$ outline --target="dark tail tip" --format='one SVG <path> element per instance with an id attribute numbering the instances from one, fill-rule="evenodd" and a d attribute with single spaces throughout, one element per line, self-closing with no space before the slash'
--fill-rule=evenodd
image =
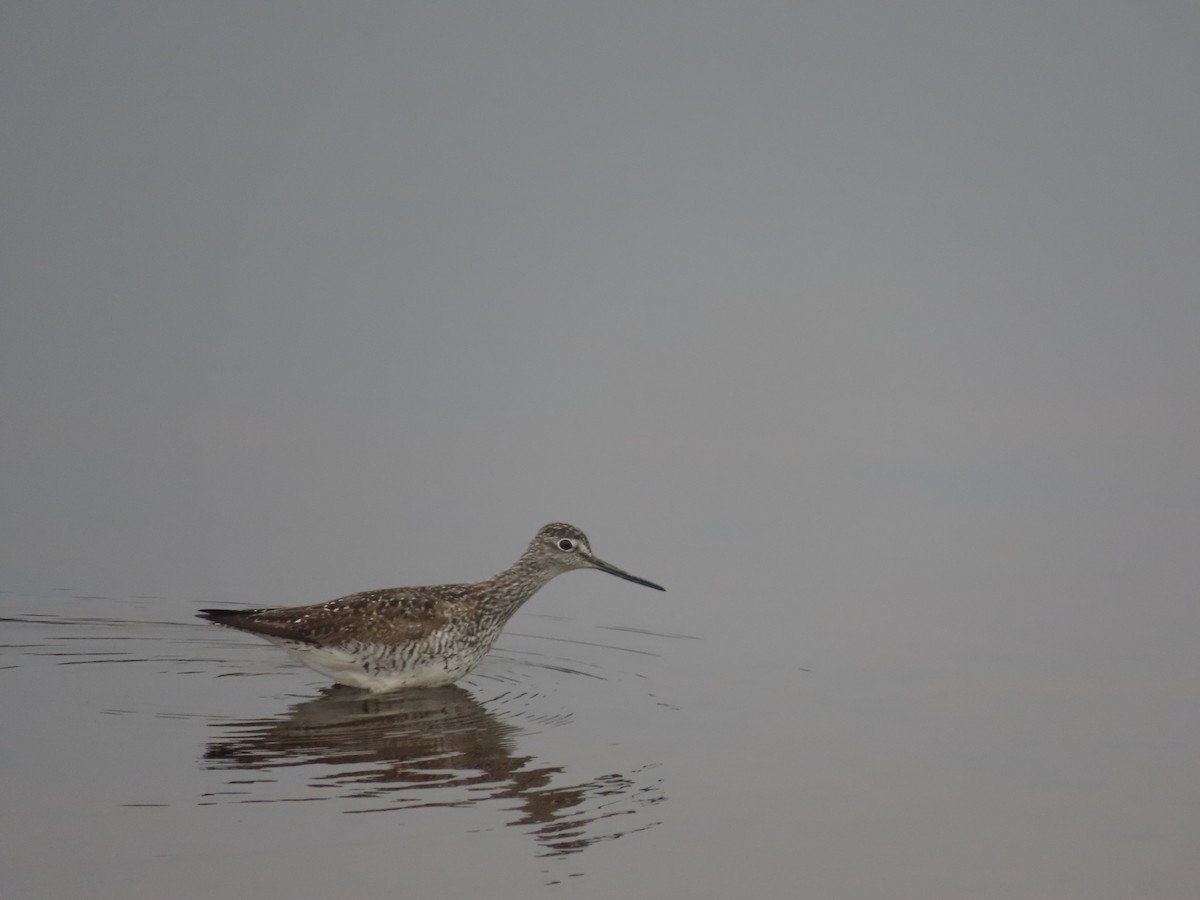
<path id="1" fill-rule="evenodd" d="M 212 622 L 220 624 L 225 624 L 236 618 L 243 613 L 238 610 L 208 608 L 210 609 L 202 609 L 197 611 L 197 616 Z"/>

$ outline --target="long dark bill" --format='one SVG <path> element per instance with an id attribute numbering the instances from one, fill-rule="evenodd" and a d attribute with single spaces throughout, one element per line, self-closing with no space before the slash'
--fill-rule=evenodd
<path id="1" fill-rule="evenodd" d="M 657 584 L 633 575 L 599 559 L 593 559 L 592 564 L 598 569 L 628 581 L 660 591 L 665 591 L 665 588 Z"/>

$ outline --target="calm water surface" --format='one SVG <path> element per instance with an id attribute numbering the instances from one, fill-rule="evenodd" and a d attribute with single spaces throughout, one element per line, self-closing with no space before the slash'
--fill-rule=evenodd
<path id="1" fill-rule="evenodd" d="M 6 756 L 17 802 L 6 804 L 6 833 L 21 835 L 8 844 L 5 882 L 20 896 L 203 896 L 260 880 L 264 896 L 336 890 L 343 865 L 360 866 L 363 838 L 382 855 L 352 878 L 385 896 L 404 883 L 405 891 L 491 881 L 467 865 L 482 845 L 501 841 L 507 861 L 495 877 L 548 885 L 583 875 L 582 855 L 592 847 L 655 829 L 667 799 L 662 762 L 627 739 L 672 711 L 640 670 L 686 636 L 617 628 L 588 627 L 551 615 L 526 615 L 518 627 L 471 677 L 453 686 L 381 696 L 331 685 L 263 645 L 199 622 L 160 616 L 179 607 L 159 597 L 112 598 L 62 590 L 43 596 L 3 595 L 3 639 L 9 720 Z M 18 702 L 22 690 L 45 698 L 33 712 Z M 350 860 L 318 857 L 354 847 Z"/>
<path id="2" fill-rule="evenodd" d="M 378 697 L 332 686 L 263 642 L 193 620 L 191 604 L 167 598 L 55 591 L 2 594 L 5 776 L 3 879 L 5 897 L 634 896 L 960 897 L 1183 898 L 1200 882 L 1197 687 L 1186 670 L 1135 672 L 1114 659 L 1093 669 L 1040 669 L 1037 656 L 969 654 L 948 660 L 849 664 L 818 648 L 800 655 L 786 627 L 752 635 L 684 634 L 663 629 L 671 610 L 620 604 L 621 622 L 522 611 L 484 666 L 457 686 Z"/>

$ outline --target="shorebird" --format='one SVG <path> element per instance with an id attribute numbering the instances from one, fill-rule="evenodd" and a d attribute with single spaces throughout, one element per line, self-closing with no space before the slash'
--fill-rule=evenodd
<path id="1" fill-rule="evenodd" d="M 518 560 L 511 566 L 488 580 L 475 583 L 393 588 L 364 592 L 309 606 L 253 609 L 201 609 L 197 615 L 210 621 L 245 631 L 278 645 L 298 661 L 339 683 L 378 692 L 413 687 L 430 687 L 452 683 L 469 673 L 492 648 L 510 617 L 543 586 L 560 573 L 576 569 L 596 569 L 656 590 L 665 590 L 662 586 L 628 573 L 594 556 L 584 532 L 563 522 L 543 526 Z"/>

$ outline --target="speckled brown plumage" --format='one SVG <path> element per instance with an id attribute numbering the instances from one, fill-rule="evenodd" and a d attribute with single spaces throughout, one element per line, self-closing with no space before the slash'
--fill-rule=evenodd
<path id="1" fill-rule="evenodd" d="M 595 557 L 582 530 L 563 523 L 544 525 L 515 564 L 492 578 L 478 583 L 395 588 L 360 593 L 309 606 L 244 610 L 204 609 L 198 615 L 210 621 L 255 634 L 286 649 L 293 657 L 339 682 L 376 691 L 451 683 L 466 674 L 485 656 L 514 612 L 557 574 L 579 568 L 594 568 L 657 590 L 663 587 L 625 572 Z"/>

